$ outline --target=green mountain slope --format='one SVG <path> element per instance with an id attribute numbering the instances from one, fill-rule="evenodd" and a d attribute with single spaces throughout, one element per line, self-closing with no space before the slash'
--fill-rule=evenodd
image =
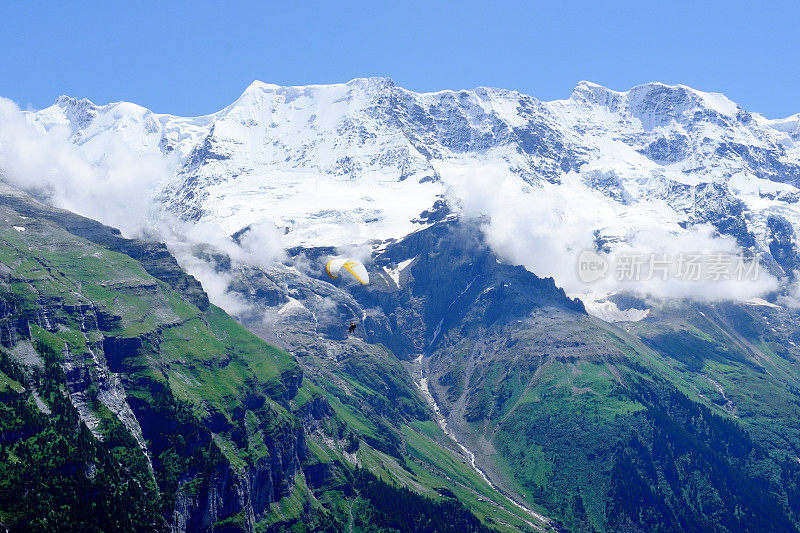
<path id="1" fill-rule="evenodd" d="M 402 478 L 406 465 L 417 476 L 414 464 L 396 460 L 412 454 L 425 467 L 449 477 L 447 487 L 459 486 L 440 467 L 448 461 L 426 463 L 423 436 L 458 454 L 459 446 L 432 421 L 420 419 L 408 375 L 424 377 L 452 435 L 475 454 L 476 463 L 503 492 L 553 519 L 549 524 L 565 530 L 632 531 L 789 531 L 798 529 L 797 377 L 798 314 L 763 305 L 700 306 L 682 301 L 654 306 L 644 321 L 614 326 L 588 316 L 579 302 L 568 298 L 550 279 L 542 279 L 520 267 L 502 263 L 482 241 L 480 227 L 456 221 L 443 221 L 385 246 L 370 264 L 371 284 L 367 287 L 328 281 L 323 271 L 312 270 L 332 250 L 292 250 L 299 263 L 313 265 L 306 273 L 223 266 L 234 280 L 230 288 L 259 308 L 238 318 L 253 331 L 295 352 L 308 377 L 325 390 L 339 418 L 383 456 L 378 462 L 359 450 L 362 462 Z M 363 326 L 349 339 L 342 328 L 354 317 Z"/>
<path id="2" fill-rule="evenodd" d="M 570 331 L 566 339 L 583 346 L 583 353 L 553 349 L 554 337 L 560 336 L 548 322 L 537 325 L 534 318 L 523 331 L 498 333 L 511 348 L 495 354 L 490 364 L 476 364 L 461 392 L 439 379 L 442 401 L 455 417 L 462 416 L 462 427 L 503 477 L 514 481 L 518 490 L 564 520 L 570 530 L 588 526 L 611 531 L 626 528 L 636 530 L 794 530 L 797 510 L 792 503 L 800 469 L 789 454 L 772 454 L 742 424 L 709 405 L 688 387 L 682 391 L 683 378 L 674 379 L 670 369 L 659 368 L 664 359 L 620 341 L 624 337 L 601 326 Z M 431 366 L 457 372 L 483 349 L 480 342 L 461 341 L 438 352 Z M 538 350 L 541 356 L 537 364 L 522 365 L 518 354 Z M 461 355 L 463 363 L 445 363 L 445 359 Z"/>
<path id="3" fill-rule="evenodd" d="M 447 220 L 387 246 L 371 263 L 373 282 L 368 288 L 341 285 L 279 265 L 272 270 L 232 264 L 214 250 L 202 250 L 233 278 L 232 288 L 254 305 L 238 322 L 210 303 L 197 282 L 183 272 L 163 245 L 121 238 L 114 230 L 3 188 L 0 207 L 0 524 L 13 530 L 67 526 L 79 529 L 179 530 L 527 531 L 552 528 L 574 531 L 793 531 L 800 525 L 800 373 L 798 313 L 766 305 L 667 303 L 653 308 L 645 321 L 615 326 L 592 318 L 551 281 L 499 261 L 482 243 L 476 228 Z M 443 417 L 439 420 L 417 384 L 427 386 Z M 348 337 L 341 326 L 353 317 L 361 321 L 357 334 Z M 316 264 L 325 250 L 295 250 Z M 462 445 L 475 453 L 476 471 Z"/>
<path id="4" fill-rule="evenodd" d="M 92 244 L 47 221 L 26 217 L 4 206 L 0 256 L 5 272 L 2 286 L 4 346 L 30 394 L 42 395 L 36 379 L 40 357 L 51 351 L 63 371 L 63 383 L 51 372 L 49 385 L 63 390 L 98 444 L 102 443 L 124 463 L 131 458 L 144 459 L 145 467 L 132 471 L 144 487 L 152 476 L 158 489 L 159 515 L 169 523 L 184 519 L 187 527 L 210 524 L 228 515 L 241 514 L 244 522 L 264 513 L 264 509 L 289 491 L 303 451 L 302 428 L 289 411 L 289 399 L 297 393 L 303 373 L 292 357 L 261 342 L 212 305 L 202 311 L 162 281 L 150 276 L 138 261 Z M 263 477 L 272 480 L 256 495 L 247 481 Z"/>
<path id="5" fill-rule="evenodd" d="M 399 360 L 388 350 L 354 340 L 338 362 L 306 354 L 301 361 L 257 338 L 212 304 L 161 245 L 124 239 L 111 229 L 63 211 L 51 209 L 7 188 L 0 206 L 0 452 L 4 477 L 0 483 L 0 524 L 13 530 L 53 528 L 155 530 L 420 530 L 531 530 L 533 519 L 484 482 L 447 441 Z"/>
<path id="6" fill-rule="evenodd" d="M 589 317 L 576 302 L 568 299 L 548 280 L 542 280 L 520 268 L 502 264 L 482 245 L 478 232 L 457 224 L 430 228 L 390 246 L 374 260 L 379 275 L 406 264 L 397 281 L 381 276 L 392 289 L 384 290 L 379 284 L 353 293 L 364 306 L 380 305 L 389 327 L 375 330 L 374 337 L 409 358 L 421 353 L 431 389 L 447 421 L 497 485 L 533 504 L 539 504 L 567 530 L 785 531 L 798 529 L 800 469 L 797 444 L 798 365 L 796 313 L 771 307 L 746 305 L 702 306 L 679 302 L 654 310 L 647 320 L 620 328 Z"/>
<path id="7" fill-rule="evenodd" d="M 478 465 L 507 493 L 554 518 L 566 530 L 786 531 L 798 529 L 797 489 L 800 473 L 796 444 L 796 314 L 760 305 L 699 306 L 680 302 L 653 311 L 647 320 L 620 328 L 589 317 L 579 303 L 566 297 L 550 280 L 542 280 L 524 269 L 501 263 L 481 241 L 479 228 L 447 221 L 418 232 L 397 243 L 389 243 L 373 261 L 371 286 L 346 288 L 355 303 L 342 301 L 353 317 L 362 315 L 368 343 L 381 343 L 408 362 L 417 358 L 447 423 L 459 440 L 475 453 Z"/>

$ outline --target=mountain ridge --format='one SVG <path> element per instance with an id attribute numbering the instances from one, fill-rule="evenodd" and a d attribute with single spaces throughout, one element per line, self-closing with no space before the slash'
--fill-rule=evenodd
<path id="1" fill-rule="evenodd" d="M 199 117 L 164 116 L 127 102 L 94 107 L 89 101 L 61 98 L 48 109 L 24 115 L 30 126 L 45 132 L 61 126 L 69 127 L 68 141 L 92 164 L 101 165 L 122 146 L 136 155 L 163 160 L 169 169 L 146 187 L 155 211 L 195 224 L 216 226 L 216 238 L 225 238 L 253 225 L 274 229 L 268 239 L 284 248 L 365 245 L 376 250 L 432 223 L 423 215 L 443 201 L 456 216 L 488 215 L 487 233 L 493 231 L 492 220 L 505 218 L 505 233 L 542 225 L 552 231 L 547 246 L 557 256 L 558 269 L 540 257 L 516 253 L 504 234 L 495 245 L 504 258 L 542 275 L 555 277 L 558 284 L 599 309 L 610 290 L 589 287 L 575 280 L 573 251 L 596 246 L 611 253 L 634 245 L 637 234 L 657 234 L 661 243 L 690 238 L 695 227 L 711 225 L 715 239 L 732 237 L 746 254 L 762 253 L 768 273 L 781 284 L 780 294 L 753 293 L 772 300 L 792 292 L 793 266 L 772 254 L 776 242 L 797 242 L 800 226 L 800 148 L 791 117 L 775 122 L 749 113 L 721 94 L 654 82 L 618 92 L 590 82 L 579 82 L 568 99 L 545 102 L 519 92 L 493 88 L 417 93 L 396 86 L 390 78 L 358 78 L 342 84 L 284 87 L 255 81 L 232 104 L 215 113 Z M 504 210 L 501 195 L 515 197 L 515 207 Z"/>
<path id="2" fill-rule="evenodd" d="M 283 85 L 266 82 L 256 79 L 248 85 L 234 102 L 238 101 L 241 97 L 255 89 L 279 90 L 284 89 L 319 88 L 346 86 L 358 83 L 372 82 L 389 87 L 396 87 L 401 90 L 420 95 L 452 94 L 465 92 L 496 91 L 510 93 L 525 96 L 529 96 L 527 92 L 488 85 L 479 85 L 471 88 L 449 89 L 443 89 L 432 91 L 415 91 L 398 86 L 390 76 L 372 76 L 370 77 L 357 77 L 344 82 L 321 84 L 291 85 Z M 623 95 L 645 87 L 658 86 L 675 89 L 683 89 L 702 95 L 721 96 L 730 101 L 723 92 L 711 91 L 703 91 L 681 83 L 671 84 L 658 81 L 646 82 L 631 86 L 628 90 L 617 90 L 587 79 L 578 81 L 571 92 L 570 97 L 581 87 L 595 87 L 607 92 Z M 176 117 L 181 116 L 168 113 L 157 113 L 128 100 L 120 100 L 97 105 L 90 98 L 83 98 L 62 94 L 55 99 L 52 105 L 57 105 L 61 103 L 82 104 L 97 108 L 112 106 L 120 104 L 131 104 L 151 112 L 156 115 Z M 758 115 L 768 122 L 791 122 L 799 116 L 800 112 L 789 115 L 770 119 L 755 111 L 750 111 L 751 114 Z M 199 118 L 211 116 L 219 113 L 231 105 L 216 111 L 204 114 L 187 116 L 184 118 Z M 551 100 L 538 100 L 544 103 L 563 100 L 558 98 Z M 37 112 L 48 108 L 43 108 L 33 112 Z"/>

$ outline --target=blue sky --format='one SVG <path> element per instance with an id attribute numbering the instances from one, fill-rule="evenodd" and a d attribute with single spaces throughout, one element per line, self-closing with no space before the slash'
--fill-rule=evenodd
<path id="1" fill-rule="evenodd" d="M 290 2 L 148 2 L 66 3 L 5 2 L 0 9 L 0 94 L 28 108 L 48 107 L 60 93 L 89 98 L 99 104 L 126 99 L 158 111 L 186 115 L 208 114 L 232 102 L 253 79 L 280 84 L 334 83 L 362 76 L 390 76 L 398 85 L 417 91 L 471 88 L 484 85 L 515 89 L 545 100 L 568 97 L 575 84 L 584 78 L 621 91 L 648 80 L 687 84 L 698 89 L 723 92 L 745 108 L 775 118 L 800 112 L 800 2 L 607 1 L 581 2 Z"/>

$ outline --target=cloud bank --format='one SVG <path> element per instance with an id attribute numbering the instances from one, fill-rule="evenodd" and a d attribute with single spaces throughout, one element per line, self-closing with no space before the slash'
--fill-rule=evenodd
<path id="1" fill-rule="evenodd" d="M 10 184 L 48 199 L 52 204 L 100 221 L 118 228 L 127 236 L 138 236 L 150 230 L 156 204 L 154 200 L 155 186 L 175 173 L 169 160 L 153 155 L 135 153 L 121 142 L 113 143 L 98 164 L 91 164 L 69 140 L 70 131 L 68 127 L 55 127 L 46 132 L 29 124 L 25 116 L 12 101 L 0 97 L 0 168 L 6 181 Z"/>
<path id="2" fill-rule="evenodd" d="M 112 141 L 98 161 L 90 161 L 69 139 L 71 132 L 68 126 L 56 126 L 46 131 L 28 122 L 25 115 L 14 102 L 0 97 L 0 177 L 10 184 L 44 199 L 52 205 L 66 209 L 117 228 L 128 238 L 142 237 L 159 239 L 165 242 L 183 267 L 200 281 L 214 303 L 235 314 L 245 311 L 248 303 L 227 289 L 232 277 L 229 272 L 221 272 L 214 263 L 203 258 L 202 250 L 211 250 L 225 253 L 234 262 L 246 262 L 265 266 L 286 256 L 282 232 L 268 219 L 249 226 L 237 243 L 215 224 L 182 221 L 163 210 L 157 198 L 164 185 L 175 176 L 177 165 L 170 159 L 154 154 L 137 153 L 120 141 Z"/>
<path id="3" fill-rule="evenodd" d="M 759 270 L 749 258 L 742 263 L 749 276 L 739 280 L 735 274 L 736 264 L 731 265 L 731 279 L 706 277 L 705 272 L 713 269 L 711 262 L 720 258 L 738 259 L 743 252 L 732 237 L 718 235 L 710 225 L 696 225 L 685 229 L 676 223 L 663 227 L 647 223 L 645 216 L 628 230 L 620 231 L 621 224 L 610 229 L 606 225 L 619 220 L 612 204 L 598 192 L 584 186 L 579 175 L 569 173 L 558 187 L 545 183 L 540 186 L 529 185 L 516 176 L 492 166 L 453 172 L 446 176 L 450 203 L 459 206 L 464 216 L 481 219 L 487 244 L 505 261 L 523 266 L 539 276 L 552 278 L 572 296 L 580 297 L 591 310 L 593 303 L 608 306 L 605 300 L 612 293 L 628 292 L 649 298 L 686 298 L 699 301 L 744 300 L 763 297 L 779 288 L 778 281 L 763 269 Z M 588 283 L 579 276 L 579 258 L 584 251 L 591 251 L 609 266 L 605 276 Z M 681 259 L 699 256 L 704 274 L 701 279 L 680 278 Z M 633 256 L 643 258 L 639 279 L 629 279 L 614 269 Z M 600 242 L 597 236 L 609 230 L 614 235 L 606 242 Z M 650 271 L 651 258 L 656 258 L 659 267 L 652 275 Z"/>

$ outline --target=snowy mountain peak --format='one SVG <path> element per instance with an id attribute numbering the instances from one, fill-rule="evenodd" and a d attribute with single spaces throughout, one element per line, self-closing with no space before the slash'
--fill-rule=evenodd
<path id="1" fill-rule="evenodd" d="M 75 98 L 65 95 L 60 95 L 53 104 L 65 109 L 67 108 L 78 107 L 97 107 L 91 101 L 85 98 L 81 99 Z"/>
<path id="2" fill-rule="evenodd" d="M 362 77 L 360 78 L 355 78 L 346 83 L 346 85 L 353 87 L 376 89 L 381 90 L 395 88 L 395 83 L 390 77 Z"/>
<path id="3" fill-rule="evenodd" d="M 54 124 L 64 124 L 69 125 L 72 129 L 73 133 L 79 129 L 87 127 L 96 115 L 96 105 L 88 99 L 79 99 L 70 97 L 65 95 L 61 95 L 56 100 L 53 106 L 41 112 L 51 116 L 50 121 Z"/>
<path id="4" fill-rule="evenodd" d="M 624 98 L 625 93 L 619 92 L 589 81 L 580 81 L 576 86 L 571 94 L 570 99 L 578 101 L 582 101 L 588 103 L 602 105 L 611 108 L 617 107 L 619 102 Z"/>
<path id="5" fill-rule="evenodd" d="M 670 120 L 679 120 L 685 115 L 699 111 L 708 112 L 735 118 L 744 113 L 740 107 L 722 94 L 699 91 L 683 85 L 670 85 L 654 82 L 636 86 L 625 92 L 615 91 L 591 82 L 580 81 L 569 99 L 593 106 L 601 106 L 613 112 L 624 112 L 638 118 L 646 116 L 657 125 L 661 125 Z"/>
<path id="6" fill-rule="evenodd" d="M 278 109 L 286 106 L 286 110 L 294 110 L 302 114 L 315 108 L 319 113 L 309 113 L 306 119 L 314 120 L 328 114 L 327 110 L 331 108 L 341 108 L 340 104 L 347 103 L 348 108 L 362 109 L 374 104 L 382 95 L 386 95 L 395 89 L 394 82 L 388 78 L 357 78 L 346 83 L 328 85 L 280 86 L 255 80 L 232 105 L 217 113 L 218 119 L 231 113 L 242 116 L 244 121 L 259 122 L 267 120 L 272 124 L 277 118 Z M 284 114 L 284 118 L 291 118 Z"/>
<path id="7" fill-rule="evenodd" d="M 252 94 L 257 94 L 262 92 L 279 93 L 309 93 L 341 89 L 347 87 L 360 90 L 380 90 L 391 89 L 395 87 L 393 80 L 387 77 L 365 77 L 353 79 L 345 83 L 335 84 L 310 85 L 298 86 L 284 86 L 266 83 L 258 80 L 253 81 L 245 90 L 243 95 Z"/>
<path id="8" fill-rule="evenodd" d="M 637 231 L 680 232 L 699 222 L 708 223 L 742 243 L 768 253 L 777 228 L 800 228 L 800 149 L 797 144 L 799 116 L 775 122 L 751 115 L 723 95 L 695 90 L 686 86 L 649 83 L 620 92 L 586 81 L 578 83 L 569 99 L 544 102 L 518 92 L 485 87 L 470 90 L 418 93 L 397 87 L 390 78 L 357 78 L 344 84 L 285 87 L 254 81 L 233 104 L 212 115 L 188 118 L 156 114 L 128 102 L 97 106 L 86 100 L 60 98 L 54 106 L 27 116 L 29 121 L 46 131 L 55 124 L 71 127 L 71 140 L 93 161 L 102 162 L 104 155 L 122 143 L 136 152 L 167 157 L 178 166 L 170 182 L 154 184 L 156 195 L 169 211 L 183 218 L 216 224 L 226 236 L 253 224 L 280 227 L 281 239 L 289 246 L 346 245 L 399 238 L 437 219 L 443 198 L 477 203 L 477 209 L 491 209 L 493 195 L 501 193 L 521 198 L 516 213 L 556 212 L 528 226 L 547 226 L 551 220 L 575 220 L 574 232 L 558 238 L 565 241 L 588 231 L 588 240 L 566 243 L 573 249 L 598 243 L 622 243 Z M 780 267 L 787 273 L 796 267 L 788 263 Z M 483 192 L 471 200 L 475 187 Z M 540 268 L 538 274 L 556 275 Z"/>
<path id="9" fill-rule="evenodd" d="M 793 140 L 800 144 L 800 113 L 781 119 L 777 119 L 771 120 L 760 117 L 766 125 L 773 128 L 778 131 L 785 133 Z"/>
<path id="10" fill-rule="evenodd" d="M 278 85 L 266 83 L 259 80 L 254 80 L 245 90 L 243 94 L 252 93 L 262 91 L 277 91 L 282 87 Z"/>

